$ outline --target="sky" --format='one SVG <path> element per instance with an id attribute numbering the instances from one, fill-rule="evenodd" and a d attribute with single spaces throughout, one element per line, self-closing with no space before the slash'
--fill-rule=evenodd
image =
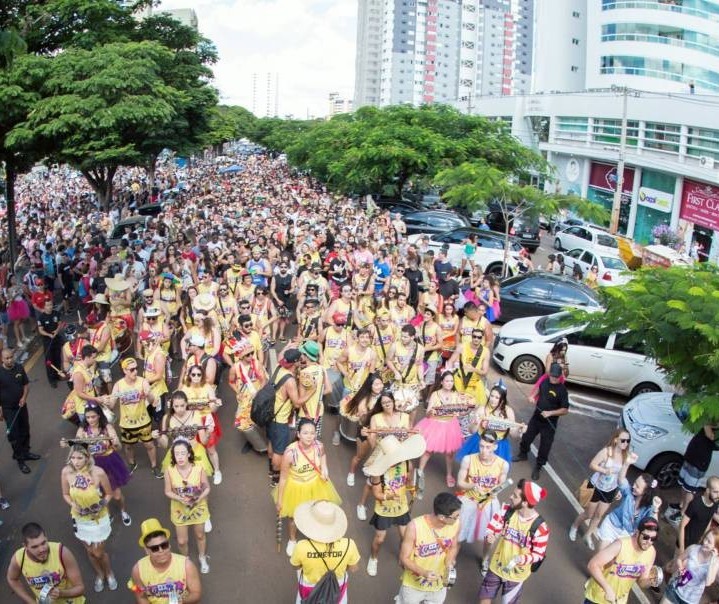
<path id="1" fill-rule="evenodd" d="M 353 98 L 357 8 L 357 0 L 162 0 L 159 10 L 178 8 L 193 8 L 197 14 L 200 32 L 215 43 L 220 59 L 213 68 L 221 104 L 240 105 L 252 111 L 261 116 L 266 115 L 268 75 L 270 83 L 270 114 L 275 114 L 274 90 L 278 81 L 277 114 L 282 117 L 290 114 L 298 118 L 323 117 L 328 113 L 328 97 L 331 92 L 338 92 L 341 98 Z M 255 91 L 253 95 L 253 74 L 257 74 Z"/>

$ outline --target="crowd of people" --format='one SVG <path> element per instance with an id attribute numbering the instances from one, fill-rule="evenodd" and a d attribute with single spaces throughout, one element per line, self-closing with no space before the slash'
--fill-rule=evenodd
<path id="1" fill-rule="evenodd" d="M 141 515 L 139 546 L 144 550 L 127 584 L 138 603 L 200 602 L 201 576 L 210 573 L 207 533 L 212 530 L 211 493 L 224 479 L 217 443 L 234 427 L 246 448 L 267 456 L 269 494 L 276 507 L 278 540 L 287 526 L 286 554 L 298 573 L 297 602 L 347 602 L 349 575 L 362 560 L 356 542 L 345 536 L 349 519 L 329 471 L 328 459 L 343 438 L 357 447 L 343 479 L 353 488 L 361 475 L 362 491 L 350 513 L 374 531 L 365 572 L 376 577 L 386 532 L 395 526 L 402 540 L 398 558 L 403 569 L 397 603 L 443 602 L 456 577 L 454 567 L 461 543 L 476 543 L 482 573 L 479 602 L 520 602 L 523 586 L 544 559 L 551 530 L 536 508 L 548 493 L 537 483 L 549 455 L 560 417 L 568 412 L 568 345 L 560 341 L 547 359 L 546 374 L 531 395 L 536 409 L 527 424 L 517 420 L 504 383 L 488 384 L 489 359 L 502 304 L 498 282 L 467 254 L 459 267 L 451 263 L 444 248 L 434 254 L 422 240 L 410 245 L 402 218 L 377 209 L 371 201 L 336 197 L 277 158 L 256 154 L 242 161 L 242 171 L 219 176 L 212 164 L 201 162 L 180 172 L 167 164 L 151 188 L 134 169 L 120 172 L 116 204 L 103 213 L 77 175 L 59 170 L 20 182 L 17 190 L 22 251 L 15 265 L 2 270 L 0 404 L 19 471 L 31 474 L 29 463 L 39 457 L 29 449 L 28 379 L 18 359 L 36 334 L 42 340 L 48 383 L 62 393 L 58 413 L 69 422 L 61 440 L 69 455 L 61 474 L 62 496 L 94 572 L 94 592 L 119 589 L 106 545 L 113 506 L 126 527 Z M 630 487 L 625 476 L 632 459 L 627 431 L 619 430 L 591 462 L 591 499 L 569 529 L 572 541 L 582 529 L 587 546 L 600 549 L 589 563 L 586 603 L 625 602 L 633 583 L 659 585 L 654 549 L 661 501 L 653 493 L 653 477 L 642 475 Z M 40 523 L 30 522 L 22 528 L 23 546 L 13 555 L 6 577 L 21 600 L 83 602 L 86 587 L 71 549 L 48 539 Z M 694 604 L 716 576 L 719 530 L 705 531 L 719 501 L 719 479 L 711 479 L 703 502 L 713 511 L 703 528 L 684 533 L 666 602 Z M 132 488 L 131 476 L 145 467 L 163 485 L 178 553 L 172 553 L 171 532 L 156 518 L 127 507 L 123 491 Z M 432 513 L 412 518 L 412 504 L 425 496 L 425 473 L 433 454 L 444 459 L 446 490 L 432 496 Z M 509 479 L 510 464 L 524 462 L 537 435 L 541 444 L 530 479 Z M 116 232 L 123 220 L 159 204 L 159 211 Z M 217 411 L 225 404 L 235 409 L 232 425 L 222 425 Z M 190 557 L 190 532 L 195 540 L 198 566 Z M 223 399 L 219 388 L 226 383 L 234 400 Z M 686 500 L 680 513 L 695 510 Z"/>

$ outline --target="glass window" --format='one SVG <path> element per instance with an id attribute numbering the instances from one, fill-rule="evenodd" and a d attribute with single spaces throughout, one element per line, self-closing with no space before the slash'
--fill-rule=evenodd
<path id="1" fill-rule="evenodd" d="M 590 265 L 595 264 L 596 262 L 594 256 L 591 252 L 587 251 L 586 251 L 582 254 L 581 261 Z"/>
<path id="2" fill-rule="evenodd" d="M 583 253 L 581 249 L 577 247 L 577 249 L 570 250 L 565 256 L 567 256 L 576 259 Z"/>
<path id="3" fill-rule="evenodd" d="M 618 241 L 613 237 L 609 235 L 598 233 L 597 236 L 597 244 L 604 247 L 618 248 Z"/>
<path id="4" fill-rule="evenodd" d="M 545 316 L 537 320 L 537 322 L 535 326 L 537 331 L 540 335 L 550 335 L 566 329 L 573 325 L 573 319 L 569 312 L 561 312 Z"/>
<path id="5" fill-rule="evenodd" d="M 582 332 L 573 333 L 566 336 L 570 347 L 570 356 L 571 354 L 571 345 L 586 346 L 604 349 L 606 346 L 608 339 L 608 335 L 596 335 L 587 333 L 582 331 Z"/>
<path id="6" fill-rule="evenodd" d="M 552 292 L 552 299 L 562 304 L 577 305 L 588 305 L 589 299 L 587 295 L 567 284 L 561 283 L 555 283 Z"/>
<path id="7" fill-rule="evenodd" d="M 463 229 L 458 229 L 441 235 L 435 238 L 435 240 L 440 242 L 458 244 L 462 242 L 467 236 L 467 231 Z"/>
<path id="8" fill-rule="evenodd" d="M 494 237 L 480 236 L 477 237 L 477 244 L 482 247 L 486 248 L 497 249 L 504 249 L 504 243 L 501 239 Z"/>
<path id="9" fill-rule="evenodd" d="M 542 299 L 548 299 L 552 284 L 542 279 L 527 279 L 513 290 L 523 296 Z"/>
<path id="10" fill-rule="evenodd" d="M 629 332 L 616 333 L 613 349 L 615 350 L 639 354 L 646 356 L 646 346 L 644 342 L 637 342 L 635 338 L 633 342 Z"/>

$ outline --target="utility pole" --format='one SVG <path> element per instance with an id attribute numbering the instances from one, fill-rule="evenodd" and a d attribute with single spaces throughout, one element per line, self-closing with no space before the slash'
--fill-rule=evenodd
<path id="1" fill-rule="evenodd" d="M 623 188 L 627 129 L 627 116 L 628 90 L 626 86 L 622 88 L 622 116 L 620 142 L 617 170 L 617 178 L 613 201 L 610 226 L 610 233 L 616 234 L 618 230 Z"/>

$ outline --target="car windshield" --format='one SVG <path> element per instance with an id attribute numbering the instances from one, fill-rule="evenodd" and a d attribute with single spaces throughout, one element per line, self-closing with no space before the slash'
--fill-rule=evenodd
<path id="1" fill-rule="evenodd" d="M 608 235 L 601 234 L 597 234 L 597 244 L 601 246 L 613 248 L 618 248 L 618 241 L 614 238 Z"/>
<path id="2" fill-rule="evenodd" d="M 576 324 L 572 320 L 570 313 L 565 312 L 561 312 L 542 317 L 538 319 L 535 325 L 536 330 L 539 334 L 544 336 L 553 334 L 571 327 Z"/>
<path id="3" fill-rule="evenodd" d="M 602 256 L 602 261 L 606 269 L 621 270 L 628 270 L 626 265 L 620 258 L 612 257 Z"/>

